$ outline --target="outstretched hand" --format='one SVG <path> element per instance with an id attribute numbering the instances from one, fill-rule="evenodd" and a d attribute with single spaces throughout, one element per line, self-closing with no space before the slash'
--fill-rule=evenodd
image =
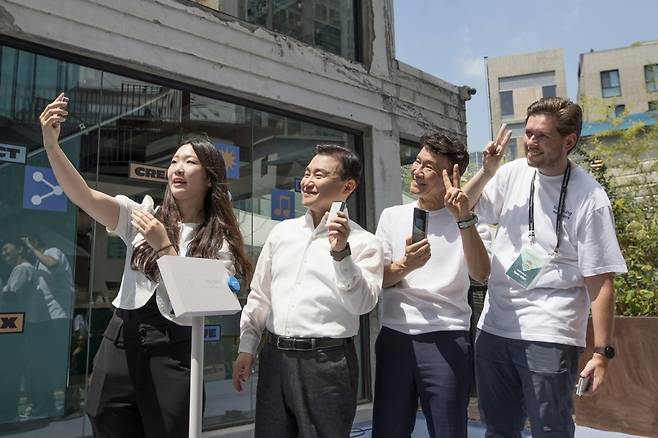
<path id="1" fill-rule="evenodd" d="M 460 176 L 459 167 L 456 163 L 453 167 L 452 177 L 452 181 L 451 181 L 445 168 L 442 172 L 443 181 L 445 188 L 444 205 L 457 221 L 467 220 L 471 218 L 468 196 L 460 189 Z"/>
<path id="2" fill-rule="evenodd" d="M 506 130 L 508 124 L 502 123 L 495 140 L 488 143 L 483 151 L 483 168 L 485 173 L 490 176 L 494 175 L 502 163 L 502 159 L 505 153 L 507 145 L 512 135 L 512 130 Z"/>
<path id="3" fill-rule="evenodd" d="M 63 123 L 68 115 L 68 111 L 66 110 L 68 103 L 64 97 L 64 93 L 60 93 L 55 100 L 46 106 L 39 117 L 43 138 L 44 147 L 47 149 L 53 147 L 57 144 L 61 129 L 61 123 Z"/>

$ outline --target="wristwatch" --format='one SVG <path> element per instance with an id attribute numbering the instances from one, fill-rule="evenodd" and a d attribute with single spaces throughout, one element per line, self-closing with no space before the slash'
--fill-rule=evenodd
<path id="1" fill-rule="evenodd" d="M 343 250 L 339 251 L 335 251 L 331 250 L 330 254 L 335 261 L 339 261 L 343 260 L 347 256 L 351 255 L 351 251 L 350 247 L 349 242 L 348 242 Z"/>
<path id="2" fill-rule="evenodd" d="M 600 354 L 607 358 L 607 359 L 611 359 L 615 357 L 615 351 L 613 347 L 611 346 L 606 346 L 602 347 L 594 347 L 593 351 L 596 353 Z"/>
<path id="3" fill-rule="evenodd" d="M 469 227 L 478 223 L 478 219 L 477 215 L 473 214 L 472 213 L 472 218 L 467 220 L 461 221 L 457 221 L 457 226 L 458 224 L 459 229 L 465 229 Z"/>

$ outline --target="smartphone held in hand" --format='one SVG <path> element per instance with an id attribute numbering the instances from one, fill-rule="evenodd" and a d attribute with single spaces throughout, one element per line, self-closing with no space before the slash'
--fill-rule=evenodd
<path id="1" fill-rule="evenodd" d="M 583 376 L 579 377 L 578 381 L 576 385 L 576 391 L 575 391 L 577 396 L 583 396 L 589 389 L 591 382 L 591 378 L 590 376 L 582 377 Z"/>
<path id="2" fill-rule="evenodd" d="M 336 218 L 338 212 L 344 210 L 346 205 L 344 201 L 336 201 L 332 203 L 326 223 L 330 223 L 332 221 Z"/>
<path id="3" fill-rule="evenodd" d="M 414 210 L 413 218 L 412 237 L 412 243 L 418 242 L 426 238 L 427 230 L 427 211 L 416 207 Z"/>

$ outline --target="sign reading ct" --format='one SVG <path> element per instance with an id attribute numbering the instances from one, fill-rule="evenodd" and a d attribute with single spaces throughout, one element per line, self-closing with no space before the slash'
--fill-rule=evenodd
<path id="1" fill-rule="evenodd" d="M 134 179 L 138 179 L 151 181 L 155 181 L 167 183 L 167 169 L 153 166 L 149 166 L 144 164 L 134 163 L 130 162 L 130 168 L 129 177 Z"/>
<path id="2" fill-rule="evenodd" d="M 24 329 L 25 313 L 0 313 L 0 334 L 18 333 L 22 333 Z"/>
<path id="3" fill-rule="evenodd" d="M 26 163 L 27 152 L 27 148 L 23 146 L 12 145 L 8 144 L 0 144 L 0 161 L 10 162 L 24 164 Z"/>

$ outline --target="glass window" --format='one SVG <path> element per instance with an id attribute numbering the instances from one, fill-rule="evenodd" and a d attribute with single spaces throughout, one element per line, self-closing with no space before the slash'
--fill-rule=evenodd
<path id="1" fill-rule="evenodd" d="M 602 71 L 600 74 L 601 78 L 602 96 L 604 98 L 610 97 L 621 96 L 621 91 L 620 87 L 619 74 L 618 70 L 611 70 L 607 71 Z"/>
<path id="2" fill-rule="evenodd" d="M 541 72 L 521 75 L 502 77 L 498 78 L 499 90 L 510 90 L 522 88 L 536 88 L 548 85 L 556 84 L 555 75 L 555 71 L 547 71 L 545 72 Z"/>
<path id="3" fill-rule="evenodd" d="M 545 97 L 556 97 L 556 85 L 549 85 L 547 86 L 543 86 L 542 89 L 542 96 Z"/>
<path id="4" fill-rule="evenodd" d="M 92 370 L 92 362 L 112 313 L 111 302 L 118 292 L 125 258 L 124 243 L 69 202 L 59 190 L 42 147 L 38 116 L 44 107 L 62 89 L 70 100 L 68 121 L 62 125 L 61 147 L 91 186 L 111 195 L 123 194 L 140 201 L 146 193 L 161 202 L 166 182 L 156 177 L 145 179 L 136 172 L 137 167 L 164 170 L 184 135 L 205 132 L 224 155 L 234 207 L 249 254 L 255 262 L 266 237 L 278 220 L 304 214 L 298 184 L 317 143 L 336 143 L 355 150 L 356 135 L 288 117 L 86 67 L 0 45 L 0 116 L 7 122 L 0 136 L 0 291 L 22 270 L 35 272 L 35 282 L 21 286 L 23 301 L 10 303 L 4 292 L 0 293 L 0 315 L 25 313 L 25 317 L 14 321 L 24 332 L 6 336 L 0 329 L 0 352 L 15 359 L 4 363 L 0 375 L 0 430 L 17 427 L 24 421 L 41 420 L 35 428 L 44 430 L 44 436 L 72 437 L 85 436 L 90 431 L 83 415 L 86 383 Z M 206 340 L 204 370 L 206 393 L 204 427 L 219 427 L 253 420 L 257 372 L 248 390 L 238 394 L 231 387 L 232 364 L 237 354 L 239 335 L 239 315 L 208 318 L 205 323 L 220 335 Z M 359 399 L 369 398 L 369 383 L 362 367 L 368 363 L 369 341 L 367 331 L 358 337 L 360 368 Z M 43 251 L 57 257 L 61 267 L 50 272 L 22 242 L 22 236 L 43 245 Z M 363 200 L 358 193 L 349 200 L 350 215 L 358 222 Z M 48 363 L 49 373 L 43 373 L 43 363 Z M 244 305 L 247 290 L 239 296 Z"/>
<path id="5" fill-rule="evenodd" d="M 500 98 L 500 104 L 501 114 L 502 118 L 513 118 L 514 116 L 513 90 L 503 91 L 499 92 Z"/>
<path id="6" fill-rule="evenodd" d="M 507 145 L 507 151 L 506 153 L 508 162 L 509 161 L 514 160 L 517 158 L 518 150 L 518 138 L 510 138 L 510 139 Z"/>
<path id="7" fill-rule="evenodd" d="M 63 90 L 70 96 L 78 96 L 86 90 L 100 88 L 102 72 L 0 45 L 0 93 L 3 97 L 0 104 L 0 114 L 4 122 L 0 137 L 0 314 L 11 321 L 16 333 L 0 330 L 0 351 L 12 360 L 4 361 L 0 378 L 3 395 L 0 399 L 0 430 L 35 420 L 48 427 L 50 419 L 66 418 L 74 436 L 79 436 L 83 426 L 82 414 L 88 371 L 89 332 L 95 321 L 89 320 L 89 274 L 92 230 L 91 223 L 64 196 L 54 177 L 42 146 L 38 117 L 46 103 Z M 62 126 L 61 145 L 64 152 L 83 173 L 93 170 L 84 166 L 82 157 L 96 153 L 97 138 L 79 127 L 80 99 L 70 109 L 70 121 Z M 15 320 L 16 313 L 23 315 Z"/>
<path id="8" fill-rule="evenodd" d="M 625 110 L 625 105 L 623 104 L 618 104 L 620 105 L 615 105 L 614 108 L 613 113 L 615 118 L 622 116 Z"/>
<path id="9" fill-rule="evenodd" d="M 645 83 L 646 91 L 650 93 L 657 92 L 658 90 L 658 64 L 644 65 Z"/>
<path id="10" fill-rule="evenodd" d="M 303 42 L 339 55 L 351 60 L 356 60 L 356 34 L 355 9 L 359 3 L 354 0 L 307 0 L 301 1 L 275 0 L 194 0 L 205 6 L 246 21 L 295 38 Z"/>

